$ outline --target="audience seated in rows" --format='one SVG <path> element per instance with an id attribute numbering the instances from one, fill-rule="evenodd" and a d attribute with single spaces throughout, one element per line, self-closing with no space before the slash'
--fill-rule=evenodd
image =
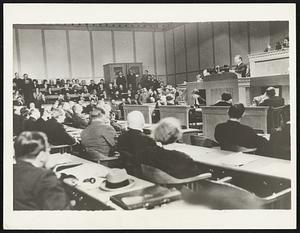
<path id="1" fill-rule="evenodd" d="M 49 147 L 47 137 L 44 133 L 38 132 L 27 132 L 25 131 L 16 138 L 14 143 L 15 157 L 16 162 L 13 166 L 13 206 L 14 210 L 61 210 L 70 209 L 70 201 L 62 185 L 53 172 L 45 167 L 49 158 Z"/>
<path id="2" fill-rule="evenodd" d="M 227 122 L 219 124 L 216 126 L 214 135 L 216 140 L 220 145 L 222 150 L 232 150 L 236 147 L 257 148 L 257 153 L 261 155 L 266 155 L 268 148 L 268 141 L 264 137 L 258 136 L 254 130 L 250 127 L 246 125 L 241 124 L 240 122 L 245 112 L 245 108 L 243 104 L 234 104 L 229 108 L 228 113 L 229 119 Z"/>

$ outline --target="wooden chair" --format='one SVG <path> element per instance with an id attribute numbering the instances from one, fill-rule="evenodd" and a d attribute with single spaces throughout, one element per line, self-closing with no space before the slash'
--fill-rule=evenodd
<path id="1" fill-rule="evenodd" d="M 176 178 L 163 171 L 159 169 L 145 164 L 141 164 L 142 173 L 146 179 L 154 183 L 168 187 L 174 187 L 180 189 L 184 186 L 192 190 L 197 190 L 197 183 L 202 180 L 210 178 L 213 175 L 210 173 L 204 173 L 194 177 L 192 177 L 181 179 Z"/>
<path id="2" fill-rule="evenodd" d="M 267 125 L 268 123 L 267 129 L 268 127 L 268 133 L 270 133 L 280 126 L 281 124 L 281 116 L 283 109 L 288 105 L 282 105 L 284 106 L 276 107 L 270 107 L 268 111 L 267 120 Z"/>

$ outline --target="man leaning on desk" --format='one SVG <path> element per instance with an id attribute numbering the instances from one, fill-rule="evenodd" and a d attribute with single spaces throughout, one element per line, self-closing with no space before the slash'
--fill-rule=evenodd
<path id="1" fill-rule="evenodd" d="M 246 125 L 240 123 L 241 119 L 244 115 L 245 109 L 244 105 L 240 103 L 241 104 L 235 104 L 230 107 L 228 111 L 229 120 L 224 123 L 218 124 L 215 129 L 215 135 L 214 133 L 215 138 L 220 145 L 222 150 L 238 151 L 236 149 L 240 147 L 251 148 L 257 148 L 256 153 L 260 155 L 267 155 L 268 151 L 268 141 L 263 137 L 259 136 L 255 133 L 254 129 Z"/>

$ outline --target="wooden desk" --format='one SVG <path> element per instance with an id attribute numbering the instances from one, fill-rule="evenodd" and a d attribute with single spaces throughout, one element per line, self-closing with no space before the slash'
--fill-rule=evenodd
<path id="1" fill-rule="evenodd" d="M 99 185 L 104 179 L 104 177 L 93 177 L 97 179 L 96 180 L 95 184 L 78 182 L 78 183 L 75 187 L 72 182 L 68 179 L 64 180 L 65 184 L 77 190 L 107 206 L 109 206 L 117 210 L 122 210 L 122 208 L 116 205 L 110 201 L 110 197 L 114 195 L 130 191 L 132 191 L 147 187 L 154 186 L 154 184 L 150 182 L 131 176 L 128 177 L 135 181 L 135 185 L 127 189 L 120 190 L 114 191 L 106 191 L 99 189 Z M 65 158 L 69 160 L 73 163 L 79 163 L 90 164 L 91 168 L 89 169 L 88 174 L 100 174 L 98 173 L 107 174 L 110 169 L 102 165 L 94 163 L 84 159 L 74 156 L 70 154 L 60 154 Z M 57 156 L 55 153 L 51 156 Z M 90 176 L 85 178 L 91 178 Z M 80 166 L 77 167 L 80 169 Z"/>
<path id="2" fill-rule="evenodd" d="M 142 105 L 124 105 L 124 116 L 125 120 L 127 120 L 127 116 L 129 112 L 134 111 L 140 111 L 144 116 L 146 124 L 147 123 L 153 124 L 152 123 L 152 113 L 155 108 L 155 104 L 144 104 Z"/>
<path id="3" fill-rule="evenodd" d="M 286 160 L 279 159 L 249 154 L 243 154 L 250 158 L 253 158 L 253 161 L 246 164 L 242 166 L 235 167 L 224 164 L 224 159 L 229 158 L 228 156 L 240 156 L 240 153 L 236 152 L 225 151 L 217 149 L 188 145 L 177 143 L 173 143 L 175 144 L 165 145 L 164 148 L 172 150 L 176 150 L 185 153 L 192 158 L 196 162 L 225 168 L 237 171 L 246 172 L 255 174 L 287 179 L 291 180 L 291 162 Z"/>
<path id="4" fill-rule="evenodd" d="M 102 177 L 95 177 L 97 181 L 93 184 L 89 183 L 78 183 L 75 187 L 71 180 L 64 180 L 65 184 L 74 189 L 92 198 L 102 204 L 102 205 L 110 207 L 115 210 L 123 210 L 122 208 L 110 201 L 110 197 L 114 195 L 136 190 L 148 187 L 154 186 L 155 184 L 132 176 L 128 176 L 135 181 L 135 185 L 127 189 L 120 190 L 116 191 L 104 191 L 99 188 L 99 184 L 105 179 Z M 59 156 L 59 157 L 63 156 L 67 159 L 74 163 L 79 163 L 90 164 L 91 168 L 88 172 L 89 175 L 93 173 L 97 174 L 101 173 L 106 174 L 110 169 L 102 165 L 93 163 L 84 159 L 68 154 L 53 154 L 50 156 Z M 156 207 L 151 210 L 157 210 L 180 209 L 184 210 L 197 209 L 207 209 L 206 207 L 198 205 L 192 205 L 183 201 L 184 200 L 179 200 L 160 206 L 162 207 Z M 144 210 L 142 209 L 138 209 L 134 211 Z M 85 178 L 91 178 L 90 176 Z"/>
<path id="5" fill-rule="evenodd" d="M 217 106 L 203 106 L 202 108 L 203 126 L 203 136 L 204 136 L 210 139 L 215 140 L 214 135 L 215 128 L 217 124 L 225 122 L 228 120 L 228 111 L 229 107 Z M 241 121 L 241 123 L 249 126 L 255 129 L 263 130 L 264 133 L 267 133 L 267 119 L 268 107 L 245 107 L 245 114 Z"/>
<path id="6" fill-rule="evenodd" d="M 174 117 L 180 120 L 182 126 L 189 128 L 189 114 L 190 106 L 176 105 L 169 105 L 165 106 L 161 106 L 159 107 L 160 115 L 160 119 L 162 119 L 168 117 Z"/>

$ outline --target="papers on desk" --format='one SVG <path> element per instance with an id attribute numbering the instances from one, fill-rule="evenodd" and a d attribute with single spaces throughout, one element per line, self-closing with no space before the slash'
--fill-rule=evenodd
<path id="1" fill-rule="evenodd" d="M 257 158 L 250 156 L 241 152 L 236 152 L 238 153 L 233 153 L 222 158 L 220 161 L 223 165 L 234 167 L 240 167 L 245 165 L 249 163 L 257 160 Z"/>
<path id="2" fill-rule="evenodd" d="M 74 176 L 81 182 L 86 179 L 93 178 L 103 178 L 107 176 L 108 172 L 108 168 L 105 167 L 95 163 L 84 163 L 80 165 L 75 167 L 74 167 L 61 170 L 60 172 L 65 174 L 68 175 L 72 175 Z"/>

